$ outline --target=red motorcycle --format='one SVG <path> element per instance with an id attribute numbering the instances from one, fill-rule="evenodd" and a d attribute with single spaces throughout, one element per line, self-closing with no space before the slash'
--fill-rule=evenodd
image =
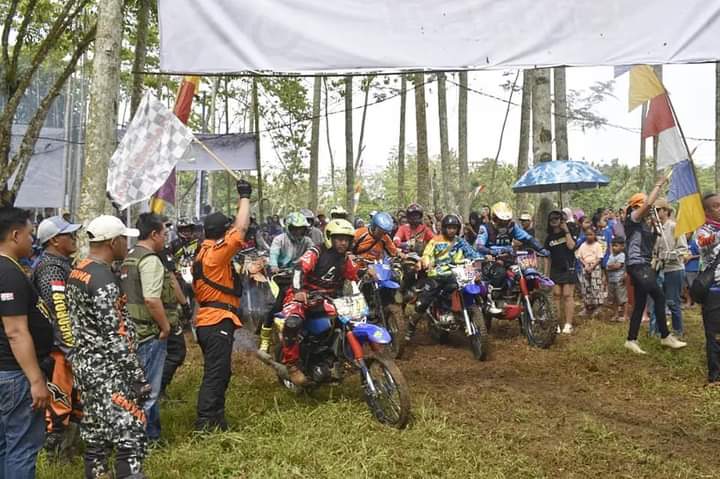
<path id="1" fill-rule="evenodd" d="M 490 331 L 493 319 L 506 320 L 518 320 L 522 332 L 532 347 L 547 348 L 553 344 L 557 333 L 558 317 L 555 304 L 552 300 L 551 293 L 554 281 L 540 273 L 537 267 L 537 255 L 531 251 L 514 251 L 507 247 L 492 247 L 492 255 L 496 258 L 483 267 L 483 276 L 488 285 L 488 292 L 483 298 L 482 308 L 486 329 Z"/>

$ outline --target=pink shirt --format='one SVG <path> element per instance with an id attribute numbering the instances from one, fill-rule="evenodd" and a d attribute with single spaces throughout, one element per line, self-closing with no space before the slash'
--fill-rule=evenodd
<path id="1" fill-rule="evenodd" d="M 576 252 L 576 256 L 582 263 L 584 265 L 599 263 L 603 256 L 603 250 L 601 245 L 597 240 L 594 244 L 590 244 L 586 242 L 581 245 Z"/>

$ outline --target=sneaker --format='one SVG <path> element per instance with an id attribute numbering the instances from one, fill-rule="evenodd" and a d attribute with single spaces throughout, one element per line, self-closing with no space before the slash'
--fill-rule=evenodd
<path id="1" fill-rule="evenodd" d="M 563 328 L 562 331 L 563 334 L 570 334 L 572 333 L 574 329 L 572 325 L 568 323 L 566 323 Z"/>
<path id="2" fill-rule="evenodd" d="M 624 347 L 637 354 L 647 354 L 639 345 L 638 341 L 636 340 L 626 340 Z"/>
<path id="3" fill-rule="evenodd" d="M 679 340 L 672 334 L 670 334 L 666 337 L 661 339 L 660 343 L 664 346 L 674 349 L 679 349 L 687 346 L 687 343 Z"/>

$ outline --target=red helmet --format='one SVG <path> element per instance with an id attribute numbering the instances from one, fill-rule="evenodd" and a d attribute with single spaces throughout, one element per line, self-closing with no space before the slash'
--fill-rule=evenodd
<path id="1" fill-rule="evenodd" d="M 406 215 L 409 216 L 414 213 L 418 213 L 422 216 L 424 212 L 422 207 L 418 204 L 416 203 L 412 203 L 407 207 L 406 211 Z"/>

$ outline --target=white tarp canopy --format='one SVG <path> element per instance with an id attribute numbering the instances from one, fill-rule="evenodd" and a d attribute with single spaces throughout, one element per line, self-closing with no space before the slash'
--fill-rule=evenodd
<path id="1" fill-rule="evenodd" d="M 560 65 L 572 66 L 683 63 L 720 60 L 720 2 L 716 0 L 327 0 L 159 0 L 161 44 L 161 70 L 170 73 L 222 73 L 264 70 L 279 72 L 308 72 L 362 70 L 496 68 L 525 68 Z"/>
<path id="2" fill-rule="evenodd" d="M 64 156 L 65 152 L 64 130 L 56 128 L 43 128 L 36 144 L 24 179 L 15 202 L 16 206 L 26 208 L 41 208 L 45 207 L 60 208 L 64 207 L 66 165 Z M 256 136 L 252 134 L 233 134 L 225 135 L 195 134 L 205 144 L 234 170 L 254 170 L 256 166 L 255 154 L 256 144 Z M 184 171 L 215 171 L 224 169 L 198 145 L 193 144 L 186 156 L 189 161 L 178 162 L 177 169 Z M 13 151 L 21 142 L 25 127 L 16 125 L 12 130 L 13 135 L 12 139 Z M 117 133 L 120 138 L 124 131 Z"/>

